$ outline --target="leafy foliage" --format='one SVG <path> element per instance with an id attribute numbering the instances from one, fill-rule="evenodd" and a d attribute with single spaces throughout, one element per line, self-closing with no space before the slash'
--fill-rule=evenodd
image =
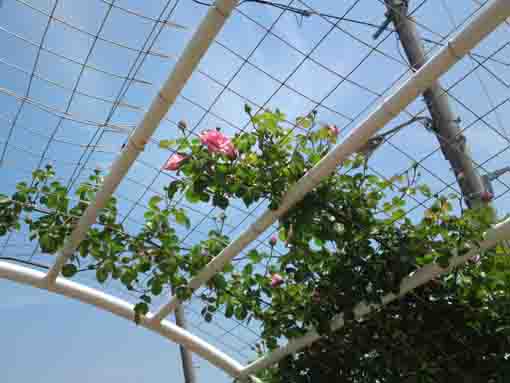
<path id="1" fill-rule="evenodd" d="M 199 294 L 204 303 L 202 315 L 209 322 L 218 311 L 242 321 L 258 320 L 262 326 L 260 352 L 277 347 L 279 340 L 300 336 L 313 326 L 324 336 L 323 340 L 263 373 L 262 378 L 276 382 L 341 381 L 349 382 L 444 381 L 453 377 L 471 381 L 499 381 L 508 375 L 509 325 L 509 260 L 501 247 L 483 255 L 480 261 L 432 283 L 361 322 L 353 317 L 352 310 L 357 302 L 379 303 L 385 294 L 398 291 L 401 279 L 431 261 L 445 267 L 453 255 L 462 254 L 478 244 L 491 219 L 490 212 L 480 208 L 456 214 L 452 206 L 460 201 L 458 197 L 433 195 L 426 185 L 420 184 L 417 168 L 388 180 L 369 173 L 363 156 L 353 156 L 323 181 L 279 221 L 278 240 L 272 237 L 267 250 L 252 249 L 208 282 L 207 291 Z M 224 249 L 230 240 L 222 231 L 231 201 L 240 201 L 247 207 L 265 200 L 272 210 L 278 207 L 285 191 L 326 155 L 337 141 L 338 129 L 333 126 L 317 126 L 314 113 L 297 119 L 297 131 L 286 127 L 283 113 L 269 111 L 253 116 L 247 107 L 254 130 L 237 134 L 231 140 L 219 134 L 208 134 L 221 139 L 221 148 L 189 136 L 161 142 L 161 148 L 174 150 L 184 161 L 173 161 L 171 168 L 180 175 L 165 188 L 165 195 L 155 195 L 150 199 L 143 226 L 137 233 L 128 233 L 119 221 L 115 197 L 111 200 L 62 272 L 67 278 L 84 271 L 93 271 L 101 284 L 112 278 L 139 295 L 135 320 L 139 322 L 148 311 L 153 298 L 172 288 L 181 299 L 188 299 L 193 292 L 186 288 L 187 281 Z M 64 185 L 57 181 L 52 166 L 34 171 L 31 185 L 21 182 L 12 197 L 0 196 L 0 235 L 20 229 L 22 221 L 28 226 L 31 240 L 37 240 L 43 252 L 55 254 L 89 204 L 102 181 L 101 173 L 97 171 L 71 195 Z M 175 203 L 181 197 L 192 203 L 210 203 L 221 211 L 218 228 L 210 231 L 208 237 L 189 248 L 183 248 L 174 226 L 190 227 L 190 219 Z M 423 217 L 408 217 L 405 200 L 419 195 L 431 201 Z M 327 323 L 342 311 L 348 325 L 341 331 L 332 333 Z"/>

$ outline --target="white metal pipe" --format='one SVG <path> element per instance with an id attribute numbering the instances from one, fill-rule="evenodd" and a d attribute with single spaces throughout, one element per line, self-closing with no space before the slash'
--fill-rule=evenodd
<path id="1" fill-rule="evenodd" d="M 133 305 L 121 299 L 94 289 L 61 277 L 57 278 L 54 284 L 48 285 L 44 279 L 45 273 L 7 262 L 0 261 L 0 278 L 6 279 L 23 284 L 50 291 L 81 302 L 86 303 L 133 322 L 134 318 Z M 143 318 L 140 325 L 174 342 L 183 346 L 188 350 L 198 355 L 224 371 L 233 377 L 238 377 L 243 367 L 240 363 L 208 343 L 198 337 L 168 321 L 156 323 Z"/>
<path id="2" fill-rule="evenodd" d="M 47 284 L 54 283 L 63 266 L 76 250 L 80 243 L 85 237 L 88 230 L 96 221 L 97 216 L 100 210 L 105 207 L 108 201 L 140 153 L 149 139 L 155 131 L 183 88 L 204 55 L 237 4 L 237 0 L 217 0 L 215 5 L 211 7 L 176 64 L 173 70 L 141 121 L 130 137 L 128 143 L 114 162 L 101 188 L 97 193 L 94 200 L 88 207 L 82 216 L 71 234 L 66 240 L 63 247 L 59 252 L 55 263 L 49 271 L 46 277 Z"/>
<path id="3" fill-rule="evenodd" d="M 232 242 L 217 256 L 195 277 L 190 281 L 188 286 L 194 290 L 198 288 L 210 279 L 247 246 L 314 188 L 351 154 L 356 152 L 367 142 L 369 138 L 382 128 L 424 91 L 430 84 L 447 71 L 499 25 L 510 15 L 510 0 L 493 0 L 480 11 L 473 20 L 469 23 L 425 64 L 406 81 L 357 127 L 343 142 L 338 145 L 314 167 L 287 191 L 278 209 L 266 211 L 251 225 Z M 175 295 L 168 303 L 162 306 L 153 319 L 161 320 L 174 310 L 179 301 Z"/>
<path id="4" fill-rule="evenodd" d="M 474 248 L 463 256 L 458 256 L 450 258 L 450 267 L 443 269 L 436 264 L 429 264 L 419 269 L 414 273 L 403 280 L 400 286 L 400 292 L 396 294 L 391 293 L 384 296 L 381 305 L 371 305 L 361 302 L 355 306 L 354 311 L 356 318 L 360 318 L 398 299 L 418 287 L 426 283 L 432 279 L 442 274 L 449 272 L 455 268 L 465 263 L 471 258 L 480 252 L 479 248 Z M 292 354 L 310 345 L 321 337 L 316 331 L 312 330 L 303 336 L 289 341 L 286 345 L 279 348 L 251 363 L 242 371 L 242 376 L 248 376 L 253 374 L 276 363 L 288 355 Z M 507 220 L 495 226 L 486 233 L 485 239 L 481 244 L 481 251 L 492 247 L 498 242 L 510 238 L 510 219 Z M 340 329 L 344 326 L 343 313 L 335 317 L 331 322 L 331 327 L 333 331 Z"/>

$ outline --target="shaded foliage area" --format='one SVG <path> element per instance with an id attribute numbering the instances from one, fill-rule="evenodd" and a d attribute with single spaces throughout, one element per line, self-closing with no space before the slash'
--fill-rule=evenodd
<path id="1" fill-rule="evenodd" d="M 311 346 L 305 351 L 283 361 L 265 378 L 275 382 L 400 382 L 507 382 L 510 378 L 510 338 L 509 334 L 510 300 L 502 296 L 492 299 L 489 306 L 484 302 L 475 299 L 467 300 L 452 296 L 448 288 L 437 282 L 420 289 L 361 322 L 355 322 Z"/>

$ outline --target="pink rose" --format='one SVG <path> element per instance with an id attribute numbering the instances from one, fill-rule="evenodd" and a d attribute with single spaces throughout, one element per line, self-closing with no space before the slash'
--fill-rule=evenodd
<path id="1" fill-rule="evenodd" d="M 493 199 L 494 195 L 491 192 L 485 191 L 483 192 L 482 192 L 480 196 L 482 201 L 485 202 L 489 202 Z"/>
<path id="2" fill-rule="evenodd" d="M 479 263 L 481 259 L 480 255 L 476 255 L 472 257 L 469 260 L 469 262 L 473 264 L 477 264 Z"/>
<path id="3" fill-rule="evenodd" d="M 329 131 L 331 135 L 336 136 L 340 133 L 340 132 L 339 128 L 335 125 L 330 125 L 329 127 Z"/>
<path id="4" fill-rule="evenodd" d="M 186 161 L 189 157 L 178 153 L 176 153 L 169 157 L 169 158 L 163 167 L 164 170 L 174 171 L 178 170 L 185 160 Z"/>
<path id="5" fill-rule="evenodd" d="M 237 156 L 237 151 L 234 146 L 230 139 L 217 130 L 207 130 L 199 134 L 200 139 L 202 144 L 206 145 L 209 152 L 214 153 L 220 153 L 224 154 L 233 159 Z"/>
<path id="6" fill-rule="evenodd" d="M 283 284 L 284 282 L 284 281 L 283 277 L 278 274 L 273 274 L 271 277 L 271 284 L 270 282 L 271 287 L 275 288 Z"/>
<path id="7" fill-rule="evenodd" d="M 270 239 L 269 241 L 269 245 L 272 247 L 274 247 L 277 243 L 277 238 L 274 234 Z"/>

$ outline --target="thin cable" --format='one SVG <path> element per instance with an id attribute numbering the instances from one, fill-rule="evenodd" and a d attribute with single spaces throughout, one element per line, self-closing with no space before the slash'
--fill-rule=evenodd
<path id="1" fill-rule="evenodd" d="M 142 53 L 155 56 L 166 59 L 175 59 L 175 57 L 159 52 L 154 51 L 150 50 L 146 51 L 140 51 L 123 43 L 101 37 L 96 34 L 89 32 L 84 29 L 77 26 L 69 22 L 64 19 L 59 17 L 53 16 L 53 20 L 65 26 L 70 29 L 74 30 L 91 38 L 97 40 L 105 42 L 118 48 L 121 48 L 136 53 Z M 49 14 L 44 9 L 36 7 L 25 0 L 14 0 L 21 4 L 22 4 L 36 12 L 45 16 L 49 17 Z M 116 0 L 113 1 L 114 4 Z M 110 5 L 110 10 L 112 7 Z"/>
<path id="2" fill-rule="evenodd" d="M 128 77 L 135 77 L 136 75 L 141 69 L 149 54 L 143 52 L 143 49 L 150 51 L 155 44 L 159 36 L 162 32 L 164 28 L 164 25 L 155 23 L 143 44 L 142 49 L 137 56 L 130 68 L 128 73 Z M 175 0 L 173 7 L 170 7 L 172 0 L 168 0 L 160 13 L 158 19 L 162 20 L 166 11 L 169 10 L 166 20 L 170 18 L 174 12 L 180 1 L 181 0 Z M 117 95 L 116 100 L 120 102 L 124 98 L 133 82 L 125 80 L 123 83 Z M 76 168 L 72 174 L 67 188 L 71 188 L 81 173 L 83 169 Z M 93 151 L 84 151 L 79 159 L 85 163 L 91 158 Z M 96 145 L 103 136 L 103 132 L 97 131 L 91 139 L 90 142 L 91 144 L 95 139 Z M 110 111 L 105 121 L 109 122 L 113 117 L 117 109 L 115 105 Z M 152 37 L 152 43 L 150 41 Z"/>
<path id="3" fill-rule="evenodd" d="M 37 43 L 27 38 L 15 33 L 10 31 L 5 28 L 0 26 L 0 31 L 8 35 L 24 42 L 29 45 L 33 46 L 37 49 L 41 50 L 70 63 L 75 64 L 81 67 L 84 63 L 45 47 L 43 47 L 41 43 Z M 109 77 L 118 79 L 123 80 L 127 80 L 135 82 L 139 84 L 151 86 L 154 85 L 150 82 L 142 79 L 134 78 L 129 78 L 121 76 L 117 74 L 92 65 L 85 65 L 86 68 L 96 72 L 101 73 Z"/>
<path id="4" fill-rule="evenodd" d="M 494 102 L 490 94 L 486 85 L 478 71 L 476 71 L 475 75 L 486 98 L 490 107 L 494 107 Z M 445 0 L 441 0 L 441 3 L 447 14 L 451 25 L 455 27 L 456 23 L 455 18 L 450 8 L 447 4 Z M 500 129 L 507 139 L 510 138 L 509 134 L 503 122 L 501 117 L 497 111 L 495 112 L 496 122 Z M 508 30 L 510 30 L 509 26 L 507 22 L 505 22 Z M 508 90 L 509 86 L 504 82 Z M 476 61 L 473 57 L 472 60 Z M 487 68 L 483 65 L 484 69 Z"/>
<path id="5" fill-rule="evenodd" d="M 106 0 L 98 0 L 117 9 L 125 13 L 142 19 L 148 21 L 155 23 L 160 23 L 166 26 L 183 30 L 188 30 L 188 27 L 172 22 L 168 20 L 162 20 L 144 15 L 141 13 L 118 5 Z"/>
<path id="6" fill-rule="evenodd" d="M 50 267 L 46 265 L 39 263 L 31 261 L 28 261 L 13 257 L 5 256 L 0 256 L 0 260 L 3 260 L 17 263 L 31 266 L 46 270 L 48 270 Z"/>
<path id="7" fill-rule="evenodd" d="M 30 77 L 25 93 L 24 97 L 21 99 L 21 103 L 17 111 L 12 124 L 9 130 L 5 144 L 0 155 L 0 168 L 3 161 L 4 161 L 8 146 L 12 136 L 18 120 L 22 112 L 24 106 L 26 102 L 29 97 L 33 82 L 34 76 L 33 74 L 36 70 L 40 57 L 41 51 L 40 47 L 37 51 L 36 55 L 32 69 L 32 74 Z M 43 45 L 49 30 L 56 9 L 59 2 L 59 0 L 56 0 L 53 7 L 51 11 L 48 15 L 48 20 L 45 26 L 41 39 L 39 46 Z"/>
<path id="8" fill-rule="evenodd" d="M 129 134 L 134 127 L 136 126 L 132 125 L 106 124 L 101 122 L 85 119 L 78 116 L 58 109 L 43 103 L 30 97 L 22 96 L 8 89 L 0 87 L 0 93 L 11 97 L 23 103 L 29 104 L 42 111 L 59 118 L 77 123 L 86 126 L 90 126 L 107 130 Z M 17 120 L 13 119 L 13 123 Z"/>
<path id="9" fill-rule="evenodd" d="M 33 72 L 34 77 L 46 83 L 64 90 L 70 92 L 74 91 L 72 88 L 68 87 L 62 83 L 52 80 L 44 76 L 37 72 Z M 76 94 L 98 101 L 109 104 L 113 104 L 115 100 L 112 100 L 78 90 L 75 90 Z M 0 59 L 0 63 L 6 66 L 22 73 L 29 76 L 32 74 L 31 72 L 17 65 L 10 63 L 4 59 Z M 144 109 L 138 106 L 123 102 L 119 106 L 139 111 Z"/>

